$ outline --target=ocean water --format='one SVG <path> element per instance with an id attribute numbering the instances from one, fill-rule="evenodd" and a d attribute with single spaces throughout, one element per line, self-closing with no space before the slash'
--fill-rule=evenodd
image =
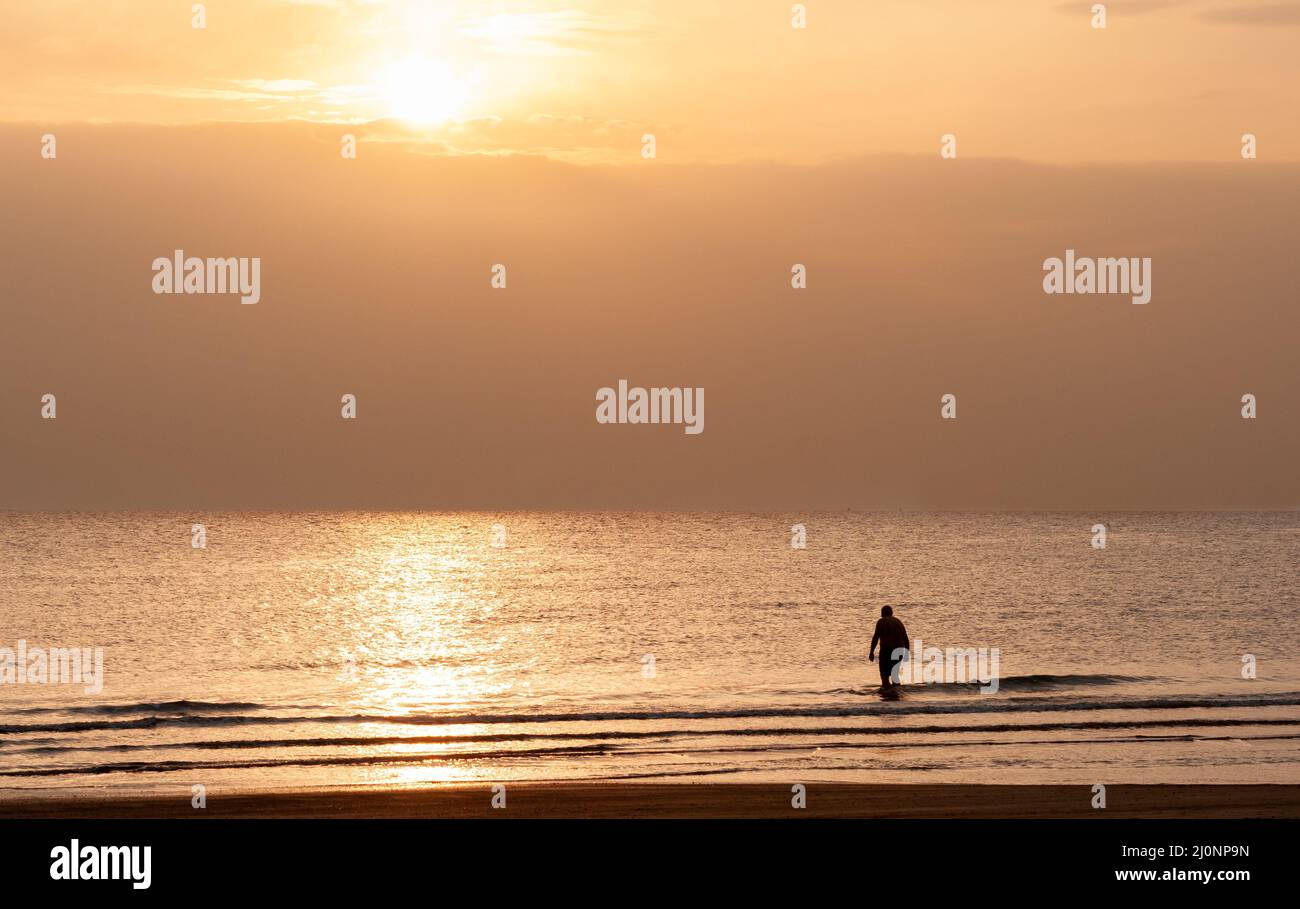
<path id="1" fill-rule="evenodd" d="M 532 779 L 1061 783 L 1300 783 L 1300 606 L 1295 589 L 1300 513 L 920 514 L 876 513 L 746 514 L 484 513 L 0 514 L 0 648 L 103 648 L 103 685 L 10 679 L 0 685 L 0 796 L 168 793 L 187 799 L 195 783 L 209 791 Z M 906 682 L 899 700 L 883 700 L 866 653 L 880 604 L 892 603 L 917 646 L 998 648 L 998 691 L 969 681 Z M 807 548 L 791 548 L 791 526 L 807 526 Z M 1105 550 L 1090 545 L 1096 522 L 1109 526 Z M 194 522 L 206 527 L 206 548 L 191 546 Z M 491 546 L 494 523 L 505 528 L 505 546 Z M 1257 677 L 1242 678 L 1248 654 Z"/>

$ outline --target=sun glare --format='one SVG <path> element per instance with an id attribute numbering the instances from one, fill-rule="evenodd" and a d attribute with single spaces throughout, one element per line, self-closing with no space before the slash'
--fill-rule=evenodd
<path id="1" fill-rule="evenodd" d="M 390 115 L 409 123 L 423 126 L 440 124 L 459 115 L 468 101 L 469 87 L 466 78 L 456 76 L 442 61 L 418 56 L 411 56 L 388 65 L 382 72 L 376 86 Z"/>

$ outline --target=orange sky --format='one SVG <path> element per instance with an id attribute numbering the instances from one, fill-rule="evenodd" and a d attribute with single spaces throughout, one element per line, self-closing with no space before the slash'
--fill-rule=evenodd
<path id="1" fill-rule="evenodd" d="M 1296 369 L 1295 242 L 1300 165 L 1260 163 L 1049 166 L 1009 161 L 871 156 L 816 167 L 728 164 L 579 165 L 529 156 L 433 156 L 379 143 L 344 161 L 331 126 L 284 124 L 63 127 L 57 160 L 42 160 L 29 126 L 0 125 L 0 165 L 10 217 L 1 219 L 0 508 L 578 507 L 684 509 L 923 508 L 1101 509 L 1296 508 L 1300 501 L 1300 370 Z M 1067 251 L 1153 257 L 1155 290 L 1148 306 L 1114 296 L 1044 296 L 1042 262 Z M 156 296 L 150 263 L 180 247 L 192 255 L 261 256 L 261 302 L 247 306 L 230 296 Z M 689 436 L 678 426 L 608 426 L 596 422 L 596 390 L 619 383 L 706 388 L 707 431 Z M 961 419 L 940 420 L 940 397 L 958 396 Z M 791 290 L 791 262 L 807 263 L 808 289 Z M 359 398 L 356 422 L 339 418 L 342 393 Z M 1259 420 L 1240 418 L 1242 394 L 1258 396 Z M 490 286 L 495 262 L 509 264 L 509 289 Z M 58 394 L 58 419 L 41 419 L 41 397 Z"/>
<path id="2" fill-rule="evenodd" d="M 809 0 L 807 30 L 792 29 L 785 0 L 425 2 L 212 0 L 206 30 L 190 28 L 190 2 L 8 3 L 0 15 L 0 168 L 7 217 L 0 219 L 0 508 L 379 507 L 850 508 L 1293 508 L 1300 504 L 1300 370 L 1296 370 L 1295 243 L 1300 197 L 1300 3 L 1137 0 L 1108 3 L 1108 29 L 1092 30 L 1087 3 L 1019 0 Z M 618 383 L 707 389 L 707 432 L 597 423 L 594 394 Z M 151 263 L 175 252 L 261 260 L 260 303 L 154 294 Z M 1067 253 L 1153 259 L 1152 302 L 1043 293 L 1043 262 Z M 940 395 L 960 397 L 961 421 L 939 419 Z M 344 392 L 362 402 L 355 425 L 338 414 Z M 1259 160 L 1240 157 L 1241 133 L 1258 135 Z M 1240 418 L 1244 393 L 1259 397 L 1259 420 Z M 490 286 L 494 263 L 509 264 L 509 289 Z M 958 160 L 939 157 L 944 133 L 958 136 Z M 640 158 L 644 132 L 657 136 L 657 161 Z M 364 140 L 355 159 L 342 155 L 342 133 Z M 791 289 L 792 263 L 807 265 L 807 288 Z M 40 416 L 44 394 L 58 395 L 58 419 Z M 44 157 L 43 134 L 57 135 L 57 156 Z"/>
<path id="3" fill-rule="evenodd" d="M 50 125 L 69 122 L 186 122 L 300 119 L 354 122 L 397 117 L 418 128 L 419 136 L 452 151 L 520 151 L 593 161 L 635 160 L 644 131 L 657 135 L 660 157 L 680 161 L 814 161 L 860 153 L 933 154 L 945 132 L 957 135 L 962 156 L 1014 157 L 1044 162 L 1233 160 L 1243 132 L 1258 134 L 1261 160 L 1300 161 L 1300 3 L 1244 0 L 1113 0 L 1105 31 L 1091 28 L 1090 2 L 1038 0 L 810 0 L 807 29 L 791 29 L 791 3 L 780 0 L 223 0 L 206 4 L 207 28 L 192 29 L 190 3 L 172 0 L 6 3 L 0 35 L 0 119 Z"/>

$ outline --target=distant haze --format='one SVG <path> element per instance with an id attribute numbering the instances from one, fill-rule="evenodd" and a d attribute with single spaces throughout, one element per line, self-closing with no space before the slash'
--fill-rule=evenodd
<path id="1" fill-rule="evenodd" d="M 1300 166 L 1237 161 L 1217 165 L 1057 167 L 996 160 L 871 157 L 807 167 L 768 165 L 678 166 L 660 161 L 583 167 L 531 157 L 432 157 L 398 144 L 362 143 L 357 161 L 340 158 L 337 127 L 293 123 L 262 126 L 62 127 L 57 161 L 39 158 L 39 133 L 26 126 L 0 126 L 6 216 L 0 224 L 4 332 L 0 334 L 0 507 L 11 509 L 400 507 L 1208 509 L 1300 506 L 1300 380 L 1295 262 Z M 242 306 L 234 296 L 155 296 L 149 263 L 179 247 L 192 256 L 261 256 L 261 303 Z M 1153 297 L 1144 307 L 1119 296 L 1045 296 L 1042 261 L 1070 248 L 1082 255 L 1151 257 Z M 622 379 L 634 385 L 704 387 L 707 428 L 597 424 L 595 391 Z M 941 395 L 958 396 L 958 420 L 939 419 Z M 340 419 L 342 394 L 358 396 L 358 420 Z M 792 264 L 808 266 L 808 289 L 790 289 Z M 1242 394 L 1257 395 L 1259 419 L 1240 418 Z M 489 287 L 492 264 L 508 266 L 508 289 Z M 57 395 L 57 420 L 40 419 L 40 397 Z"/>

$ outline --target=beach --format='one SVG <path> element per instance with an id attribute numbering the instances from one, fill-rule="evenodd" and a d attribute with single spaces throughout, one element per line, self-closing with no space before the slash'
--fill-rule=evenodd
<path id="1" fill-rule="evenodd" d="M 206 808 L 193 808 L 188 793 L 175 797 L 45 798 L 0 801 L 0 819 L 179 819 L 183 818 L 516 819 L 644 818 L 795 819 L 805 818 L 1100 819 L 1134 818 L 1165 819 L 1300 818 L 1300 785 L 1108 785 L 1105 809 L 1092 808 L 1092 787 L 1073 786 L 806 784 L 806 808 L 793 808 L 791 786 L 771 784 L 506 783 L 504 808 L 492 808 L 493 792 L 489 785 L 445 785 L 400 789 L 362 788 L 312 791 L 208 793 Z"/>

